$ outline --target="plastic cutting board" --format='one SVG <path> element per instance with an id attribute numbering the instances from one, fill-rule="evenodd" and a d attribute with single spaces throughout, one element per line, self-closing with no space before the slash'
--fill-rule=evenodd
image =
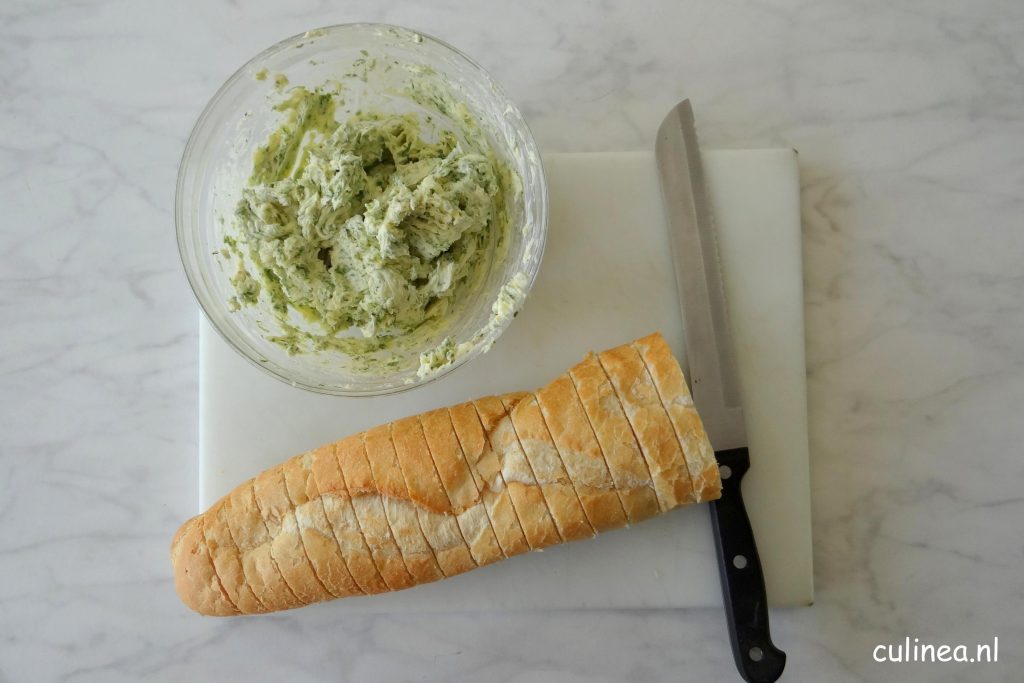
<path id="1" fill-rule="evenodd" d="M 234 353 L 203 318 L 200 339 L 200 504 L 204 509 L 237 484 L 292 455 L 385 421 L 479 396 L 540 387 L 593 350 L 606 349 L 659 329 L 682 359 L 683 336 L 654 155 L 647 153 L 553 154 L 545 157 L 551 202 L 549 238 L 540 275 L 520 315 L 490 352 L 431 385 L 390 397 L 352 399 L 323 396 L 293 388 L 258 371 Z M 719 233 L 720 250 L 748 420 L 752 465 L 743 490 L 763 561 L 770 604 L 778 606 L 808 605 L 813 600 L 799 193 L 796 153 L 791 150 L 706 151 L 703 157 Z M 680 509 L 660 518 L 591 539 L 520 556 L 444 581 L 391 594 L 337 601 L 324 608 L 342 611 L 485 610 L 545 608 L 672 608 L 722 604 L 708 510 L 701 506 Z"/>

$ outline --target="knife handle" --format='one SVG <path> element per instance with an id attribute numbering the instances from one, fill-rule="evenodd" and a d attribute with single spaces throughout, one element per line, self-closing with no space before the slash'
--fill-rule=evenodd
<path id="1" fill-rule="evenodd" d="M 770 683 L 779 679 L 786 664 L 786 655 L 771 642 L 765 583 L 753 533 L 741 494 L 741 481 L 750 465 L 748 448 L 738 448 L 716 452 L 716 457 L 722 470 L 722 498 L 711 503 L 712 526 L 714 531 L 725 607 L 734 657 L 742 678 L 750 683 Z"/>

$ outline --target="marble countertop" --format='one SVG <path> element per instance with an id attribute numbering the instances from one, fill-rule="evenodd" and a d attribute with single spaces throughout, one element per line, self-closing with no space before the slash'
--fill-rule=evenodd
<path id="1" fill-rule="evenodd" d="M 196 508 L 197 308 L 177 260 L 172 211 L 177 163 L 190 127 L 212 93 L 237 66 L 274 40 L 315 26 L 358 20 L 388 21 L 419 28 L 460 46 L 494 73 L 521 105 L 545 151 L 649 149 L 661 114 L 684 94 L 694 99 L 708 147 L 793 146 L 801 153 L 817 605 L 771 614 L 775 641 L 789 653 L 789 681 L 1019 680 L 1024 650 L 1024 545 L 1021 541 L 1024 419 L 1024 5 L 1013 1 L 729 0 L 725 1 L 418 3 L 44 1 L 5 3 L 0 10 L 0 207 L 0 432 L 0 680 L 359 680 L 587 681 L 730 680 L 734 674 L 722 613 L 716 610 L 340 616 L 328 609 L 235 621 L 199 619 L 181 606 L 172 589 L 167 552 L 170 535 Z M 991 664 L 880 664 L 872 648 L 909 637 L 936 643 L 979 643 L 1000 637 L 1000 662 Z"/>

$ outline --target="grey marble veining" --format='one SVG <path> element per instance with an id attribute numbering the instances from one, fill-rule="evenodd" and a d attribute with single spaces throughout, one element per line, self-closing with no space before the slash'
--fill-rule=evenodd
<path id="1" fill-rule="evenodd" d="M 1022 565 L 1024 394 L 1024 5 L 1015 1 L 728 0 L 724 2 L 291 3 L 46 1 L 5 3 L 0 9 L 0 629 L 0 681 L 69 680 L 474 680 L 729 680 L 733 673 L 721 614 L 714 611 L 405 615 L 341 618 L 327 604 L 291 614 L 236 621 L 199 620 L 179 604 L 170 583 L 167 545 L 176 526 L 195 508 L 196 386 L 196 308 L 176 258 L 172 211 L 177 162 L 192 122 L 219 84 L 248 57 L 281 37 L 323 24 L 372 19 L 413 26 L 456 43 L 490 69 L 521 104 L 545 150 L 647 149 L 663 111 L 685 93 L 696 101 L 704 144 L 722 147 L 791 145 L 801 152 L 806 268 L 806 293 L 817 605 L 772 614 L 776 641 L 790 653 L 790 681 L 1020 680 L 1024 634 Z M 1000 636 L 1000 663 L 985 665 L 876 664 L 871 649 L 907 637 L 969 645 Z"/>

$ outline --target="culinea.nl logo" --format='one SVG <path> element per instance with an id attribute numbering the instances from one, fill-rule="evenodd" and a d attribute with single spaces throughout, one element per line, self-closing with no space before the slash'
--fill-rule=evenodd
<path id="1" fill-rule="evenodd" d="M 930 643 L 921 643 L 919 639 L 907 637 L 904 642 L 877 645 L 873 651 L 874 661 L 881 663 L 908 663 L 933 662 L 985 663 L 998 661 L 999 640 L 996 635 L 991 643 L 983 643 L 972 645 L 959 644 L 955 645 L 945 644 L 937 645 Z"/>

